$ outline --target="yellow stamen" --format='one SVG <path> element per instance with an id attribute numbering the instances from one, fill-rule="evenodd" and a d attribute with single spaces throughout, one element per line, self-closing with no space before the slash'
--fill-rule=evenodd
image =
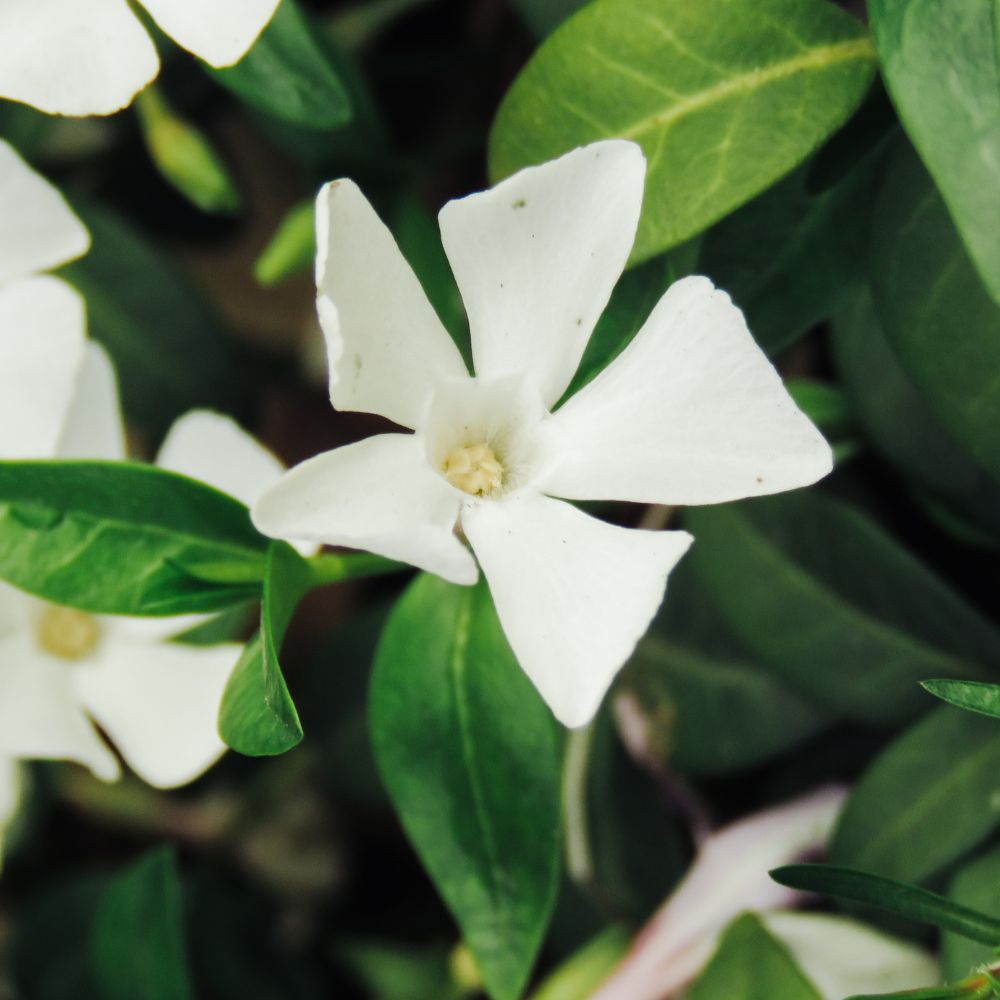
<path id="1" fill-rule="evenodd" d="M 445 476 L 453 486 L 471 495 L 482 496 L 494 493 L 502 487 L 504 470 L 490 446 L 484 443 L 473 445 L 461 445 L 453 449 L 444 460 L 442 470 Z"/>
<path id="2" fill-rule="evenodd" d="M 40 647 L 51 654 L 66 660 L 78 660 L 92 652 L 100 638 L 100 627 L 95 618 L 87 613 L 67 607 L 53 606 L 46 609 L 40 618 L 37 630 L 37 639 Z"/>

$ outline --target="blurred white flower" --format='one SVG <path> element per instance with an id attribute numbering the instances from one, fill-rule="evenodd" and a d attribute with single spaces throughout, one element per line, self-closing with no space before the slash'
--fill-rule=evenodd
<path id="1" fill-rule="evenodd" d="M 880 933 L 859 922 L 844 917 L 786 911 L 803 895 L 776 884 L 767 872 L 824 849 L 846 795 L 842 788 L 826 788 L 781 806 L 754 814 L 718 831 L 706 839 L 685 878 L 637 936 L 627 956 L 589 1000 L 666 1000 L 683 994 L 712 955 L 725 928 L 744 911 L 757 911 L 768 930 L 788 948 L 794 960 L 827 1000 L 840 1000 L 850 994 L 890 992 L 938 980 L 938 965 L 923 950 Z"/>
<path id="2" fill-rule="evenodd" d="M 168 788 L 193 780 L 214 762 L 226 749 L 217 732 L 217 715 L 224 687 L 243 647 L 236 643 L 201 648 L 167 641 L 195 618 L 141 619 L 89 615 L 73 609 L 53 606 L 0 582 L 0 809 L 16 804 L 14 759 L 74 759 L 107 781 L 118 777 L 119 763 L 93 726 L 96 721 L 134 771 L 151 784 Z M 0 379 L 32 410 L 34 423 L 25 421 L 2 392 L 0 407 L 22 422 L 0 426 L 0 458 L 123 459 L 127 456 L 114 373 L 104 350 L 86 339 L 81 322 L 41 324 L 27 307 L 18 317 L 0 310 Z M 169 432 L 158 460 L 160 465 L 204 481 L 249 503 L 263 487 L 279 478 L 281 463 L 227 417 L 197 410 L 181 418 Z M 76 310 L 77 296 L 64 287 L 60 293 Z M 47 289 L 62 285 L 52 279 L 33 278 Z"/>
<path id="3" fill-rule="evenodd" d="M 635 143 L 609 140 L 573 151 L 558 160 L 522 171 L 490 190 L 448 203 L 439 216 L 443 242 L 469 313 L 476 378 L 471 376 L 386 227 L 352 181 L 340 180 L 323 188 L 317 206 L 319 313 L 327 341 L 331 400 L 337 408 L 378 413 L 416 433 L 386 433 L 318 456 L 291 470 L 253 506 L 254 522 L 264 534 L 362 548 L 418 566 L 458 584 L 474 583 L 477 560 L 487 578 L 504 631 L 522 666 L 559 719 L 569 727 L 587 723 L 661 602 L 667 575 L 692 542 L 687 532 L 631 530 L 599 521 L 564 501 L 592 499 L 672 504 L 713 503 L 804 486 L 831 469 L 830 447 L 787 394 L 776 371 L 752 340 L 740 311 L 704 277 L 685 278 L 667 291 L 629 347 L 605 371 L 555 411 L 632 248 L 642 199 L 646 161 Z M 474 558 L 453 530 L 457 521 L 475 553 Z"/>
<path id="4" fill-rule="evenodd" d="M 156 47 L 126 0 L 4 0 L 0 5 L 0 97 L 27 103 L 49 113 L 72 115 L 110 114 L 128 105 L 136 93 L 155 78 L 160 68 Z M 274 14 L 280 0 L 141 0 L 141 4 L 161 29 L 177 43 L 216 68 L 232 65 L 248 51 Z"/>
<path id="5" fill-rule="evenodd" d="M 38 273 L 78 257 L 89 247 L 89 234 L 56 189 L 30 168 L 9 145 L 0 140 L 0 295 L 0 457 L 21 458 L 54 454 L 82 359 L 85 339 L 85 318 L 83 302 L 78 293 L 62 280 Z"/>

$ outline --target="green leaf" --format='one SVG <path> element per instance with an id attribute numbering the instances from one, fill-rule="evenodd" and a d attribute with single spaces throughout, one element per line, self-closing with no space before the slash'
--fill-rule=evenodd
<path id="1" fill-rule="evenodd" d="M 871 280 L 877 312 L 901 365 L 949 432 L 988 473 L 1000 480 L 1000 382 L 994 376 L 1000 368 L 1000 307 L 990 298 L 965 251 L 944 204 L 926 172 L 912 151 L 903 146 L 892 159 L 876 209 L 872 239 Z"/>
<path id="2" fill-rule="evenodd" d="M 148 853 L 111 882 L 98 902 L 91 933 L 91 957 L 102 1000 L 189 1000 L 193 995 L 188 968 L 184 941 L 179 880 L 173 850 L 159 847 Z"/>
<path id="3" fill-rule="evenodd" d="M 1000 200 L 995 196 L 1000 187 L 1000 67 L 995 0 L 870 0 L 869 11 L 883 76 L 905 127 L 936 182 L 983 281 L 995 300 L 1000 302 Z"/>
<path id="4" fill-rule="evenodd" d="M 988 852 L 963 865 L 951 879 L 948 889 L 948 895 L 955 903 L 989 915 L 1000 922 L 1000 848 L 995 847 Z M 946 932 L 942 939 L 942 958 L 945 972 L 948 978 L 960 978 L 981 964 L 996 960 L 991 948 L 986 947 L 981 943 L 975 943 L 957 934 Z"/>
<path id="5" fill-rule="evenodd" d="M 607 978 L 613 969 L 624 956 L 631 944 L 631 935 L 625 927 L 620 925 L 612 925 L 589 941 L 547 977 L 531 995 L 531 1000 L 579 1000 L 592 994 Z"/>
<path id="6" fill-rule="evenodd" d="M 714 955 L 687 995 L 688 1000 L 804 1000 L 823 1000 L 821 995 L 797 965 L 785 945 L 771 935 L 756 916 L 748 913 L 737 918 L 725 931 Z"/>
<path id="7" fill-rule="evenodd" d="M 685 521 L 697 540 L 688 557 L 701 583 L 729 626 L 764 666 L 791 687 L 823 707 L 862 721 L 879 724 L 898 723 L 927 707 L 918 682 L 929 676 L 980 677 L 988 665 L 1000 665 L 1000 634 L 923 565 L 856 508 L 815 491 L 800 492 L 685 512 Z"/>
<path id="8" fill-rule="evenodd" d="M 554 725 L 548 711 L 515 660 L 500 627 L 485 583 L 463 588 L 424 574 L 409 587 L 390 618 L 377 654 L 370 696 L 371 727 L 378 766 L 407 834 L 458 923 L 492 997 L 511 1000 L 521 995 L 554 904 L 559 860 L 559 771 Z"/>
<path id="9" fill-rule="evenodd" d="M 851 115 L 865 94 L 874 72 L 873 50 L 862 24 L 825 0 L 701 0 L 595 0 L 548 37 L 509 90 L 495 120 L 490 139 L 490 173 L 498 179 L 592 141 L 615 137 L 635 140 L 643 147 L 649 163 L 644 208 L 632 259 L 641 261 L 685 241 L 771 185 L 800 162 Z"/>
<path id="10" fill-rule="evenodd" d="M 693 775 L 720 775 L 754 766 L 818 733 L 829 723 L 822 713 L 791 693 L 750 662 L 715 657 L 650 635 L 641 643 L 617 688 L 634 699 L 633 707 L 644 724 L 650 758 L 680 772 Z"/>
<path id="11" fill-rule="evenodd" d="M 774 880 L 790 888 L 825 894 L 844 899 L 868 904 L 916 922 L 925 923 L 960 934 L 969 939 L 992 945 L 1000 941 L 1000 921 L 957 904 L 938 894 L 916 887 L 846 867 L 818 864 L 784 866 L 769 873 Z"/>
<path id="12" fill-rule="evenodd" d="M 86 297 L 90 334 L 108 349 L 118 374 L 125 413 L 156 437 L 164 432 L 174 418 L 192 408 L 207 405 L 231 412 L 238 411 L 251 380 L 242 378 L 234 351 L 207 307 L 173 263 L 122 218 L 100 206 L 74 198 L 73 205 L 92 235 L 92 250 L 59 272 Z"/>
<path id="13" fill-rule="evenodd" d="M 190 122 L 181 117 L 169 104 L 158 86 L 153 83 L 137 95 L 134 104 L 148 151 L 154 164 L 163 177 L 193 204 L 204 211 L 233 214 L 240 209 L 242 201 L 239 191 L 224 161 L 207 137 Z"/>
<path id="14" fill-rule="evenodd" d="M 855 786 L 841 814 L 830 848 L 831 860 L 892 877 L 921 881 L 942 869 L 989 835 L 1000 823 L 1000 733 L 996 721 L 942 706 L 917 723 L 882 752 Z"/>
<path id="15" fill-rule="evenodd" d="M 876 317 L 869 292 L 859 289 L 832 320 L 830 341 L 836 367 L 855 416 L 873 446 L 913 483 L 921 495 L 984 531 L 1000 538 L 1000 486 L 960 447 L 903 370 Z"/>
<path id="16" fill-rule="evenodd" d="M 828 186 L 815 191 L 811 184 L 814 162 L 804 166 L 756 199 L 712 227 L 705 236 L 698 263 L 700 272 L 709 275 L 746 314 L 748 325 L 757 343 L 771 355 L 789 346 L 812 326 L 832 315 L 853 285 L 863 278 L 873 204 L 881 158 L 871 153 Z"/>
<path id="17" fill-rule="evenodd" d="M 1000 718 L 1000 685 L 976 682 L 941 679 L 923 681 L 922 686 L 933 695 L 955 706 L 996 718 Z"/>
<path id="18" fill-rule="evenodd" d="M 219 83 L 256 108 L 280 119 L 312 129 L 335 129 L 345 125 L 352 119 L 352 108 L 347 89 L 334 68 L 306 15 L 295 0 L 282 0 L 273 19 L 246 56 L 232 67 L 217 69 L 206 66 L 206 71 Z"/>
<path id="19" fill-rule="evenodd" d="M 588 0 L 512 0 L 513 5 L 522 19 L 537 38 L 543 38 L 578 9 L 585 5 Z"/>
<path id="20" fill-rule="evenodd" d="M 266 540 L 251 525 L 247 510 L 241 503 L 203 484 L 152 466 L 132 462 L 0 462 L 0 577 L 44 599 L 99 614 L 163 615 L 220 610 L 253 596 L 259 589 Z M 222 563 L 243 567 L 239 583 L 213 583 L 199 576 L 201 566 Z"/>
<path id="21" fill-rule="evenodd" d="M 314 210 L 314 199 L 310 198 L 298 203 L 290 209 L 281 221 L 276 231 L 254 264 L 254 278 L 263 286 L 270 287 L 278 284 L 295 273 L 309 270 L 313 265 L 316 253 Z"/>
<path id="22" fill-rule="evenodd" d="M 274 755 L 286 752 L 302 740 L 303 732 L 297 711 L 289 693 L 280 666 L 279 657 L 282 641 L 298 604 L 314 583 L 310 565 L 287 543 L 273 540 L 268 549 L 263 589 L 260 634 L 247 645 L 227 684 L 219 711 L 219 732 L 226 744 L 236 751 L 251 756 Z"/>

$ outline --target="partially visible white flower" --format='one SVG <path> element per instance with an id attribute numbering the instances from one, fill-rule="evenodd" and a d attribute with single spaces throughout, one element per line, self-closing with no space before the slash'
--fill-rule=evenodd
<path id="1" fill-rule="evenodd" d="M 745 818 L 708 836 L 683 881 L 638 934 L 629 952 L 604 984 L 590 996 L 590 1000 L 667 1000 L 682 995 L 711 957 L 725 928 L 744 911 L 757 911 L 770 932 L 788 947 L 795 961 L 828 1000 L 840 1000 L 849 994 L 899 990 L 938 980 L 938 966 L 924 951 L 875 931 L 861 923 L 842 917 L 784 912 L 803 896 L 774 882 L 767 874 L 771 869 L 800 859 L 824 848 L 847 793 L 841 788 L 828 788 Z"/>
<path id="2" fill-rule="evenodd" d="M 110 114 L 128 105 L 137 93 L 157 76 L 160 62 L 153 42 L 126 0 L 2 0 L 0 7 L 0 96 L 32 105 L 46 112 L 70 115 Z M 249 50 L 276 10 L 279 0 L 140 0 L 160 28 L 178 44 L 215 67 L 231 66 Z"/>
<path id="3" fill-rule="evenodd" d="M 93 726 L 97 723 L 132 769 L 151 785 L 167 788 L 187 783 L 202 774 L 226 749 L 217 732 L 217 716 L 224 689 L 243 647 L 233 642 L 202 648 L 166 641 L 188 622 L 186 618 L 149 619 L 97 616 L 47 603 L 0 583 L 0 769 L 13 759 L 67 759 L 83 763 L 103 780 L 113 780 L 119 775 L 119 762 Z M 249 499 L 281 473 L 279 462 L 225 416 L 197 411 L 180 419 L 166 441 L 162 464 Z M 116 460 L 125 459 L 125 442 L 113 369 L 100 346 L 88 341 L 71 400 L 62 409 L 64 420 L 58 442 L 45 457 Z"/>
<path id="4" fill-rule="evenodd" d="M 328 183 L 317 202 L 319 314 L 327 341 L 331 400 L 337 408 L 377 413 L 416 433 L 383 434 L 315 457 L 293 469 L 253 506 L 254 522 L 265 534 L 365 549 L 413 564 L 461 585 L 475 582 L 478 563 L 487 578 L 503 629 L 521 665 L 562 723 L 572 727 L 587 723 L 661 602 L 667 575 L 692 542 L 687 532 L 630 530 L 599 521 L 564 500 L 598 499 L 670 504 L 715 503 L 803 486 L 823 477 L 833 465 L 828 444 L 788 396 L 776 371 L 755 344 L 738 309 L 704 277 L 685 278 L 667 291 L 631 344 L 606 370 L 555 412 L 631 250 L 642 200 L 646 161 L 634 143 L 608 140 L 572 152 L 555 161 L 522 171 L 490 190 L 446 204 L 439 217 L 443 241 L 469 315 L 476 377 L 472 377 L 386 227 L 352 181 Z M 454 532 L 457 521 L 476 558 Z"/>
<path id="5" fill-rule="evenodd" d="M 89 248 L 89 234 L 58 191 L 23 161 L 13 148 L 0 139 L 0 457 L 17 458 L 51 455 L 56 447 L 82 359 L 85 340 L 85 314 L 81 296 L 64 281 L 40 273 L 82 255 Z"/>

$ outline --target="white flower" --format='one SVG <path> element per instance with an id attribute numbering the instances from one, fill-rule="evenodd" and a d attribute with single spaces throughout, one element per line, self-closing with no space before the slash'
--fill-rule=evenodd
<path id="1" fill-rule="evenodd" d="M 30 104 L 46 112 L 70 115 L 109 114 L 128 105 L 136 93 L 155 78 L 160 68 L 156 47 L 126 0 L 1 0 L 0 5 L 0 96 Z M 177 43 L 214 67 L 228 66 L 238 61 L 249 49 L 275 13 L 279 0 L 141 0 L 141 4 L 161 29 Z"/>
<path id="2" fill-rule="evenodd" d="M 96 721 L 134 771 L 154 786 L 171 787 L 193 780 L 215 761 L 226 749 L 217 732 L 217 716 L 224 688 L 243 647 L 234 643 L 201 648 L 165 641 L 190 622 L 188 618 L 149 619 L 97 616 L 48 604 L 0 582 L 0 806 L 16 802 L 12 761 L 36 758 L 73 760 L 84 764 L 105 781 L 118 777 L 119 762 L 94 728 Z M 18 405 L 32 406 L 30 421 L 1 393 L 2 412 L 15 418 L 14 430 L 29 435 L 26 443 L 6 425 L 0 427 L 0 457 L 46 457 L 117 460 L 125 458 L 125 441 L 113 371 L 104 350 L 86 339 L 81 326 L 43 325 L 27 309 L 18 316 L 25 322 L 13 327 L 0 309 L 0 379 L 16 391 L 24 385 Z M 226 417 L 197 410 L 181 418 L 170 431 L 158 459 L 160 465 L 203 480 L 247 502 L 282 473 L 281 464 Z"/>
<path id="3" fill-rule="evenodd" d="M 462 585 L 476 581 L 476 560 L 453 531 L 457 520 L 487 578 L 504 631 L 522 666 L 559 719 L 570 727 L 586 723 L 661 602 L 667 575 L 692 542 L 684 531 L 650 532 L 613 526 L 586 515 L 564 500 L 598 499 L 670 504 L 715 503 L 807 485 L 831 469 L 830 447 L 789 398 L 777 373 L 752 340 L 739 310 L 704 277 L 684 278 L 668 290 L 632 343 L 611 366 L 554 413 L 633 246 L 643 192 L 645 161 L 637 144 L 608 140 L 572 152 L 555 161 L 522 171 L 490 190 L 448 203 L 439 216 L 443 242 L 469 314 L 476 374 L 473 379 L 388 231 L 352 181 L 327 184 L 318 197 L 318 307 L 328 346 L 331 400 L 337 408 L 378 413 L 416 433 L 386 433 L 315 457 L 290 471 L 253 506 L 253 521 L 264 534 L 361 548 L 410 563 Z"/>
<path id="4" fill-rule="evenodd" d="M 847 792 L 832 786 L 740 820 L 708 836 L 684 879 L 637 936 L 631 950 L 590 1000 L 665 1000 L 682 994 L 713 954 L 726 927 L 744 911 L 757 911 L 769 932 L 788 948 L 793 958 L 827 1000 L 841 1000 L 845 995 L 900 990 L 938 980 L 939 968 L 923 950 L 880 933 L 863 924 L 844 917 L 787 911 L 802 895 L 775 883 L 767 872 L 825 847 Z"/>

